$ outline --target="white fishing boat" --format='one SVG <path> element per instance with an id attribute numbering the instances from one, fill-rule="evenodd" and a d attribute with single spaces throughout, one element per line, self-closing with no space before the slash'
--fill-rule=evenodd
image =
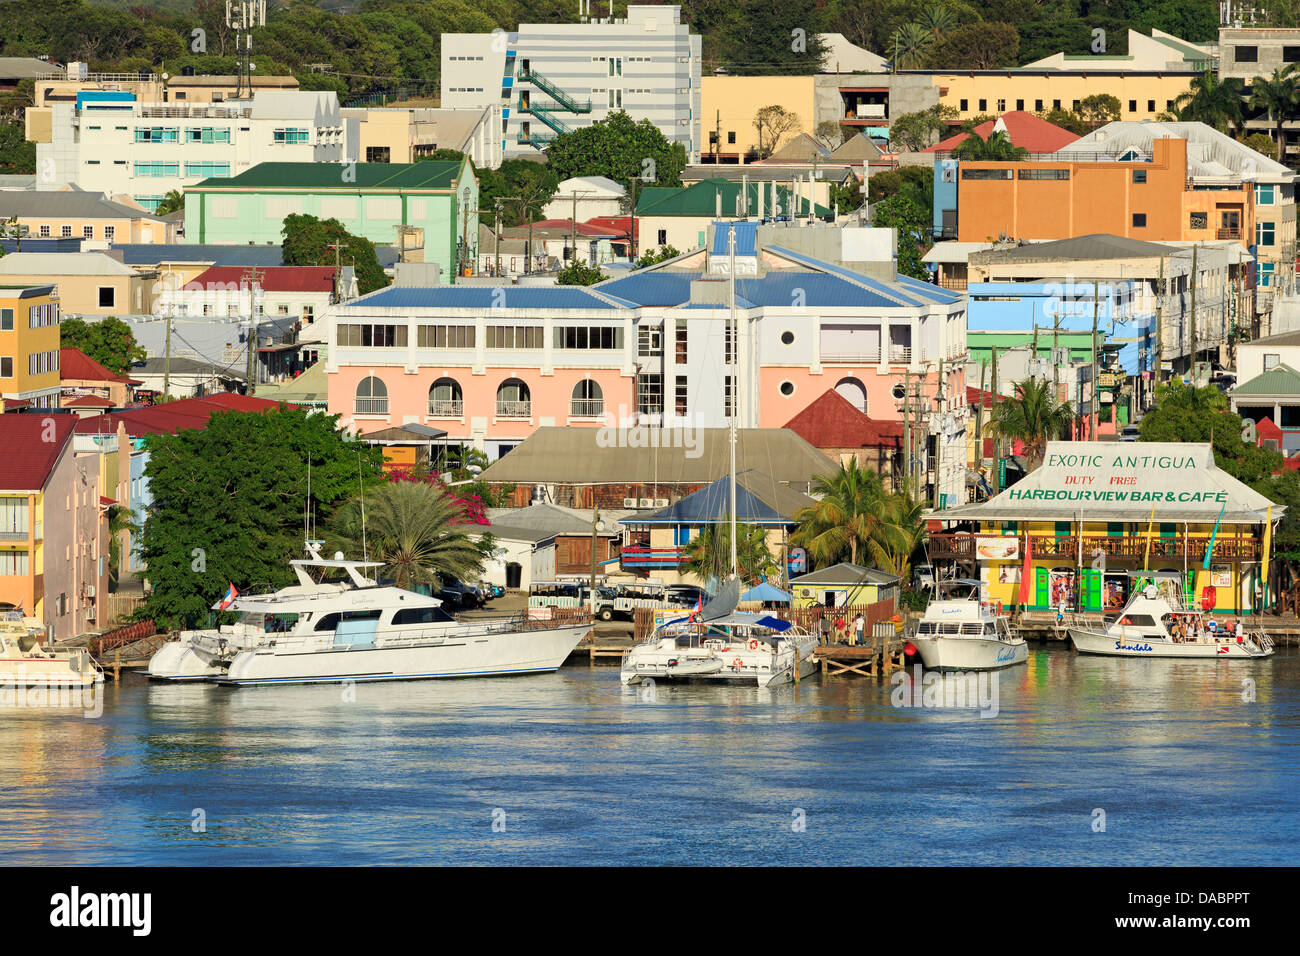
<path id="1" fill-rule="evenodd" d="M 13 687 L 49 686 L 54 687 L 87 687 L 104 682 L 103 673 L 87 650 L 50 650 L 40 643 L 46 631 L 40 619 L 24 617 L 19 610 L 0 611 L 0 686 Z"/>
<path id="2" fill-rule="evenodd" d="M 818 639 L 801 628 L 763 612 L 738 612 L 739 583 L 734 578 L 717 598 L 698 612 L 665 622 L 653 632 L 648 640 L 624 652 L 619 676 L 626 685 L 646 680 L 751 683 L 764 688 L 809 676 L 818 667 L 814 654 Z"/>
<path id="3" fill-rule="evenodd" d="M 150 662 L 149 676 L 163 680 L 207 680 L 233 685 L 399 680 L 537 673 L 557 670 L 591 627 L 587 615 L 556 612 L 516 618 L 460 622 L 443 611 L 439 599 L 377 582 L 365 576 L 366 569 L 379 567 L 381 563 L 321 558 L 317 549 L 309 545 L 309 559 L 291 561 L 299 583 L 270 594 L 238 596 L 213 608 L 240 614 L 237 623 L 213 629 L 182 632 L 179 640 L 165 645 Z M 312 568 L 345 573 L 346 580 L 316 582 L 307 571 Z"/>
<path id="4" fill-rule="evenodd" d="M 1067 627 L 1067 631 L 1077 651 L 1082 654 L 1128 657 L 1247 659 L 1268 657 L 1274 653 L 1273 642 L 1262 633 L 1244 633 L 1239 636 L 1224 623 L 1209 627 L 1209 615 L 1172 596 L 1169 588 L 1162 589 L 1153 584 L 1145 584 L 1106 628 Z"/>
<path id="5" fill-rule="evenodd" d="M 928 604 L 924 616 L 908 639 L 926 668 L 942 671 L 975 671 L 999 669 L 1022 663 L 1028 658 L 1028 646 L 1024 639 L 1010 630 L 1006 617 L 995 613 L 979 599 L 979 582 L 970 580 L 941 583 L 937 597 Z"/>

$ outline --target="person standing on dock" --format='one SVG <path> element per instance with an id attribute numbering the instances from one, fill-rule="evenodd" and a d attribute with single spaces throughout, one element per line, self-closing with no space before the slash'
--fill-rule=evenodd
<path id="1" fill-rule="evenodd" d="M 865 621 L 863 614 L 859 612 L 854 620 L 855 638 L 855 643 L 860 646 L 865 643 L 864 635 Z"/>

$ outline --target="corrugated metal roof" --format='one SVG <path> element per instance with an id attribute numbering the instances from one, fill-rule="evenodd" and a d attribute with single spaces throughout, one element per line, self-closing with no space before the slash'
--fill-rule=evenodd
<path id="1" fill-rule="evenodd" d="M 105 199 L 101 194 L 71 190 L 65 191 L 8 191 L 0 191 L 0 217 L 5 218 L 16 216 L 21 218 L 40 217 L 51 219 L 71 218 L 78 219 L 113 219 L 161 221 L 159 217 L 143 209 L 137 209 Z"/>
<path id="2" fill-rule="evenodd" d="M 371 308 L 561 309 L 614 311 L 621 306 L 583 287 L 569 286 L 541 287 L 460 287 L 451 286 L 432 288 L 388 287 L 348 303 L 344 310 L 363 310 Z M 632 303 L 626 301 L 621 307 L 632 307 Z"/>
<path id="3" fill-rule="evenodd" d="M 133 276 L 137 273 L 132 269 L 103 253 L 44 253 L 22 252 L 9 254 L 0 259 L 0 275 L 103 276 Z"/>
<path id="4" fill-rule="evenodd" d="M 898 582 L 901 578 L 881 571 L 844 562 L 789 580 L 790 587 L 814 585 L 889 585 Z"/>
<path id="5" fill-rule="evenodd" d="M 690 297 L 690 283 L 702 275 L 697 272 L 681 272 L 661 270 L 648 270 L 623 277 L 604 281 L 591 287 L 603 293 L 608 293 L 642 306 L 676 306 L 688 301 Z"/>
<path id="6" fill-rule="evenodd" d="M 637 216 L 668 217 L 676 216 L 693 217 L 711 217 L 717 215 L 719 194 L 721 198 L 721 211 L 724 216 L 735 215 L 743 183 L 718 178 L 701 181 L 685 187 L 650 187 L 639 192 L 636 212 Z M 757 214 L 759 202 L 759 183 L 751 182 L 747 191 L 749 213 Z M 777 198 L 788 214 L 791 194 L 789 186 L 776 183 Z M 807 198 L 801 198 L 793 204 L 798 215 L 806 216 L 808 212 Z M 813 212 L 820 217 L 831 217 L 832 211 L 815 203 Z M 771 214 L 770 189 L 764 184 L 765 213 Z"/>
<path id="7" fill-rule="evenodd" d="M 353 192 L 364 189 L 448 189 L 454 185 L 462 167 L 456 161 L 425 161 L 411 164 L 369 163 L 348 164 L 321 162 L 273 162 L 261 163 L 232 178 L 210 178 L 188 189 L 193 190 L 212 188 L 245 189 L 344 190 Z M 351 171 L 348 180 L 342 175 L 345 170 Z"/>
<path id="8" fill-rule="evenodd" d="M 282 253 L 280 245 L 229 245 L 180 243 L 176 244 L 123 244 L 112 244 L 111 250 L 122 254 L 123 262 L 129 265 L 157 265 L 164 262 L 181 262 L 210 263 L 214 265 L 243 266 L 251 265 L 272 266 L 282 265 Z"/>
<path id="9" fill-rule="evenodd" d="M 1284 364 L 1280 364 L 1237 386 L 1231 390 L 1232 397 L 1255 395 L 1280 396 L 1285 395 L 1300 395 L 1300 372 Z"/>
<path id="10" fill-rule="evenodd" d="M 734 252 L 736 256 L 756 256 L 757 236 L 757 222 L 742 221 L 740 222 L 715 224 L 712 251 L 715 256 L 730 256 L 729 240 L 733 228 L 735 236 L 735 248 Z"/>
<path id="11" fill-rule="evenodd" d="M 793 523 L 793 516 L 802 508 L 813 505 L 816 501 L 807 495 L 793 490 L 758 472 L 749 471 L 736 475 L 736 513 L 738 521 L 751 524 L 784 525 Z M 724 476 L 652 515 L 627 517 L 619 523 L 627 525 L 667 524 L 695 526 L 729 520 L 731 487 L 730 476 Z"/>

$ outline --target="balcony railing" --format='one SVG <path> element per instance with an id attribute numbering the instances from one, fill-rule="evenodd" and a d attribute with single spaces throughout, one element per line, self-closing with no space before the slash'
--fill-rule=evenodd
<path id="1" fill-rule="evenodd" d="M 637 568 L 676 568 L 680 566 L 684 557 L 684 549 L 678 548 L 655 548 L 635 546 L 630 546 L 622 548 L 621 559 L 621 564 L 624 569 Z"/>
<path id="2" fill-rule="evenodd" d="M 386 396 L 382 398 L 356 398 L 356 415 L 388 415 L 388 400 Z"/>
<path id="3" fill-rule="evenodd" d="M 496 417 L 527 418 L 531 417 L 531 402 L 527 400 L 523 401 L 510 401 L 498 400 L 496 406 Z"/>
<path id="4" fill-rule="evenodd" d="M 912 359 L 912 350 L 910 346 L 891 345 L 889 351 L 890 362 L 895 363 L 910 363 Z"/>
<path id="5" fill-rule="evenodd" d="M 603 399 L 597 399 L 581 400 L 575 399 L 571 401 L 571 417 L 598 417 L 604 414 Z"/>
<path id="6" fill-rule="evenodd" d="M 864 365 L 869 364 L 878 364 L 880 360 L 880 350 L 857 353 L 844 353 L 836 352 L 823 354 L 822 359 L 823 363 Z"/>
<path id="7" fill-rule="evenodd" d="M 459 418 L 463 416 L 464 405 L 463 400 L 444 400 L 430 399 L 429 404 L 429 417 L 436 417 Z"/>
<path id="8" fill-rule="evenodd" d="M 1223 227 L 1216 230 L 1216 238 L 1221 239 L 1229 239 L 1238 240 L 1242 238 L 1242 232 L 1240 228 Z"/>
<path id="9" fill-rule="evenodd" d="M 1091 561 L 1099 550 L 1108 557 L 1144 560 L 1147 541 L 1144 532 L 1121 536 L 1083 535 L 1082 552 L 1085 559 Z M 1162 537 L 1153 535 L 1150 541 L 1150 558 L 1204 559 L 1209 537 Z M 932 558 L 975 560 L 975 539 L 991 537 L 966 533 L 929 535 L 928 549 Z M 1078 559 L 1080 548 L 1079 535 L 1032 535 L 1032 557 Z M 1254 538 L 1220 536 L 1215 542 L 1212 558 L 1228 560 L 1251 560 L 1259 557 L 1258 541 Z"/>

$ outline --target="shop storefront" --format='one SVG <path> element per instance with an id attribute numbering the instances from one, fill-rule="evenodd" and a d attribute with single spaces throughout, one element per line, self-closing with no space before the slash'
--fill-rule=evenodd
<path id="1" fill-rule="evenodd" d="M 1051 442 L 1041 467 L 987 502 L 943 511 L 947 526 L 970 523 L 978 530 L 931 534 L 928 546 L 932 562 L 957 565 L 959 575 L 979 578 L 985 599 L 1011 609 L 1042 610 L 1061 608 L 1091 611 L 1118 610 L 1130 596 L 1136 573 L 1144 571 L 1162 586 L 1178 587 L 1220 613 L 1252 612 L 1262 599 L 1261 566 L 1266 522 L 1280 520 L 1283 509 L 1216 467 L 1210 444 L 1086 442 Z M 1210 552 L 1209 569 L 1203 570 L 1207 548 Z"/>

